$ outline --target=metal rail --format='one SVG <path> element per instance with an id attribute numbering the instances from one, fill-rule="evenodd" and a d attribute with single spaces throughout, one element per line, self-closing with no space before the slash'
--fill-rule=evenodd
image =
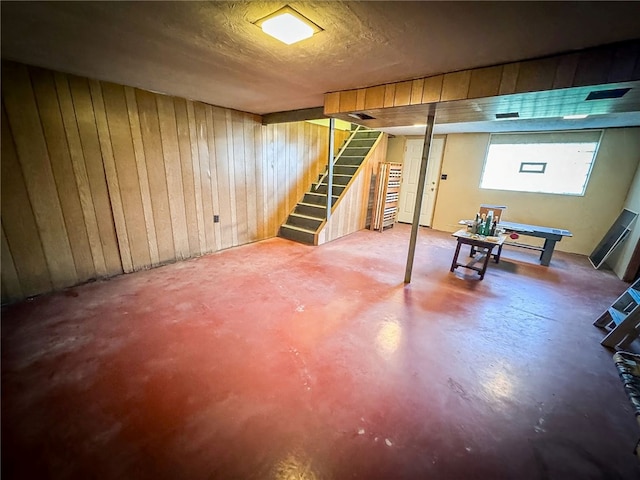
<path id="1" fill-rule="evenodd" d="M 338 153 L 333 160 L 332 165 L 334 165 L 343 153 L 357 132 L 362 128 L 359 124 L 347 140 L 343 145 Z M 313 190 L 317 191 L 321 183 L 327 178 L 329 169 L 327 166 L 327 168 Z M 327 192 L 328 196 L 330 194 L 329 189 Z"/>

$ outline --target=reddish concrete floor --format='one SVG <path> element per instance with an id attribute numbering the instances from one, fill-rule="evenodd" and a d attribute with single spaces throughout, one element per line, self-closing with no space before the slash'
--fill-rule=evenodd
<path id="1" fill-rule="evenodd" d="M 277 238 L 201 258 L 82 286 L 2 309 L 2 471 L 4 479 L 504 479 L 640 479 L 638 460 L 630 453 L 640 433 L 611 359 L 612 352 L 598 345 L 604 333 L 591 325 L 595 318 L 627 287 L 610 272 L 594 270 L 585 257 L 556 252 L 549 269 L 536 264 L 534 252 L 506 248 L 500 265 L 491 264 L 484 281 L 466 269 L 448 272 L 456 241 L 449 234 L 421 230 L 412 284 L 402 284 L 410 228 L 401 224 L 383 233 L 363 231 L 316 249 Z"/>

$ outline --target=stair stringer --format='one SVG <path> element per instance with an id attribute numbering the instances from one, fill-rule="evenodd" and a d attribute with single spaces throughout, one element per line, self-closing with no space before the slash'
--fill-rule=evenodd
<path id="1" fill-rule="evenodd" d="M 344 192 L 332 207 L 332 213 L 330 219 L 324 221 L 316 232 L 314 245 L 320 245 L 332 241 L 365 228 L 368 216 L 372 181 L 372 177 L 376 175 L 378 163 L 386 161 L 388 134 L 382 133 L 378 138 L 346 187 Z"/>

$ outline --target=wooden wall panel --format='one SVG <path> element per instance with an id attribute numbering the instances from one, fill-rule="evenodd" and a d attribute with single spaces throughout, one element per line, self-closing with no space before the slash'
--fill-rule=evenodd
<path id="1" fill-rule="evenodd" d="M 567 55 L 560 58 L 557 66 L 553 83 L 553 88 L 558 89 L 572 87 L 579 58 L 579 54 L 575 54 Z"/>
<path id="2" fill-rule="evenodd" d="M 151 265 L 150 254 L 144 216 L 139 178 L 136 165 L 131 131 L 124 90 L 123 86 L 105 82 L 101 84 L 102 95 L 104 103 L 110 141 L 112 147 L 115 169 L 122 205 L 133 270 L 141 270 Z M 150 163 L 154 155 L 150 154 L 147 158 L 148 173 L 156 170 L 156 163 Z M 161 230 L 163 225 L 158 225 L 160 219 L 156 217 L 156 231 L 159 241 L 159 247 L 161 234 L 168 235 Z M 145 122 L 142 121 L 143 140 L 146 149 L 148 140 L 145 140 Z M 164 260 L 163 255 L 167 249 L 159 248 L 160 262 Z M 150 188 L 154 200 L 154 185 L 150 177 Z M 115 181 L 114 175 L 107 175 L 108 182 Z"/>
<path id="3" fill-rule="evenodd" d="M 178 147 L 180 159 L 180 173 L 182 184 L 185 213 L 187 244 L 188 256 L 201 254 L 199 239 L 196 199 L 193 164 L 191 157 L 192 153 L 187 108 L 187 102 L 183 99 L 173 98 L 176 121 Z"/>
<path id="4" fill-rule="evenodd" d="M 206 122 L 206 105 L 197 103 L 194 105 L 195 117 L 195 122 L 196 140 L 198 147 L 198 152 L 200 171 L 200 178 L 197 179 L 200 185 L 201 191 L 202 211 L 206 245 L 204 250 L 206 253 L 215 251 L 215 243 L 214 232 L 212 195 L 210 153 L 208 139 L 208 130 Z"/>
<path id="5" fill-rule="evenodd" d="M 558 57 L 551 57 L 531 61 L 521 62 L 516 85 L 516 92 L 519 93 L 548 90 L 552 89 L 557 67 L 559 62 Z"/>
<path id="6" fill-rule="evenodd" d="M 35 220 L 19 160 L 15 148 L 6 113 L 3 104 L 1 125 L 2 129 L 1 144 L 2 148 L 1 175 L 1 202 L 3 231 L 6 236 L 12 262 L 17 273 L 21 289 L 26 297 L 52 289 L 51 278 L 42 246 L 38 226 Z M 2 260 L 2 268 L 3 276 L 11 275 L 10 271 L 5 274 L 5 258 L 3 253 Z M 16 300 L 14 296 L 2 300 Z"/>
<path id="7" fill-rule="evenodd" d="M 385 87 L 383 84 L 382 86 L 372 87 L 362 91 L 366 92 L 365 102 L 361 109 L 365 109 L 382 108 L 384 105 L 385 91 Z"/>
<path id="8" fill-rule="evenodd" d="M 24 295 L 13 259 L 4 230 L 2 227 L 1 249 L 0 253 L 2 261 L 2 268 L 0 278 L 2 298 L 11 299 L 19 299 L 24 297 Z"/>
<path id="9" fill-rule="evenodd" d="M 340 92 L 340 98 L 339 105 L 340 111 L 352 111 L 356 110 L 357 106 L 357 91 L 353 90 L 353 91 Z"/>
<path id="10" fill-rule="evenodd" d="M 99 238 L 106 269 L 107 276 L 123 273 L 123 266 L 119 249 L 111 203 L 106 180 L 105 167 L 103 161 L 97 127 L 97 121 L 94 111 L 89 84 L 87 80 L 79 77 L 56 74 L 68 80 L 75 112 L 68 112 L 70 116 L 75 113 L 75 117 L 68 120 L 76 123 L 82 150 L 76 152 L 83 157 L 78 162 L 83 160 L 90 192 L 90 197 L 86 196 L 87 201 L 91 201 L 91 205 L 87 205 L 87 209 L 92 210 L 95 216 Z M 79 180 L 79 186 L 81 193 L 84 180 Z M 87 224 L 87 230 L 91 235 L 94 230 Z M 97 269 L 98 276 L 104 275 Z M 66 111 L 63 107 L 63 117 Z"/>
<path id="11" fill-rule="evenodd" d="M 394 103 L 394 106 L 402 106 L 410 104 L 411 96 L 412 81 L 405 81 L 405 82 L 396 83 Z"/>
<path id="12" fill-rule="evenodd" d="M 165 172 L 173 237 L 173 241 L 175 248 L 174 259 L 184 259 L 190 257 L 189 241 L 185 205 L 185 195 L 182 178 L 182 162 L 179 144 L 175 109 L 173 99 L 163 95 L 156 95 L 156 101 L 158 112 L 162 153 L 165 160 Z"/>
<path id="13" fill-rule="evenodd" d="M 191 161 L 194 178 L 194 185 L 195 203 L 199 245 L 198 251 L 201 255 L 206 252 L 207 248 L 203 206 L 201 178 L 200 154 L 195 117 L 195 107 L 193 102 L 187 102 L 187 114 L 189 133 L 191 148 Z"/>
<path id="14" fill-rule="evenodd" d="M 96 126 L 104 169 L 106 181 L 108 188 L 109 198 L 115 226 L 117 242 L 123 270 L 126 273 L 132 272 L 134 268 L 130 249 L 123 204 L 114 157 L 114 149 L 112 148 L 110 134 L 101 87 L 99 82 L 92 80 L 89 83 L 95 116 Z"/>
<path id="15" fill-rule="evenodd" d="M 264 143 L 266 130 L 260 123 L 260 118 L 254 116 L 252 120 L 249 124 L 249 128 L 253 130 L 250 135 L 253 137 L 256 169 L 256 184 L 257 194 L 255 198 L 258 222 L 258 239 L 263 239 L 269 236 L 267 227 L 268 223 L 268 219 L 266 205 L 266 189 L 267 175 Z M 310 125 L 307 121 L 304 125 Z"/>
<path id="16" fill-rule="evenodd" d="M 244 115 L 243 122 L 244 148 L 245 172 L 245 185 L 250 186 L 246 190 L 246 204 L 248 224 L 248 235 L 247 242 L 254 242 L 260 238 L 258 234 L 259 216 L 257 206 L 257 199 L 258 195 L 262 195 L 261 189 L 259 188 L 260 182 L 258 182 L 255 147 L 254 140 L 254 132 L 252 126 L 255 122 L 248 115 Z"/>
<path id="17" fill-rule="evenodd" d="M 335 113 L 340 111 L 340 92 L 332 92 L 325 95 L 324 109 L 324 113 L 327 114 Z"/>
<path id="18" fill-rule="evenodd" d="M 468 95 L 468 98 L 477 98 L 494 96 L 498 95 L 499 91 L 502 74 L 502 66 L 475 69 L 471 73 L 471 78 Z"/>
<path id="19" fill-rule="evenodd" d="M 95 276 L 95 268 L 90 247 L 76 180 L 62 118 L 60 106 L 53 75 L 50 71 L 39 69 L 31 69 L 31 80 L 38 108 L 38 113 L 47 145 L 58 196 L 64 218 L 64 222 L 75 266 L 78 281 L 83 282 Z"/>
<path id="20" fill-rule="evenodd" d="M 237 244 L 237 236 L 234 236 L 234 227 L 236 219 L 235 210 L 235 190 L 230 187 L 234 184 L 234 169 L 233 162 L 229 162 L 229 149 L 226 114 L 224 110 L 217 107 L 213 107 L 212 115 L 213 121 L 213 131 L 215 138 L 215 153 L 216 159 L 219 159 L 217 166 L 217 174 L 219 194 L 220 241 L 222 248 L 228 248 Z"/>
<path id="21" fill-rule="evenodd" d="M 358 110 L 362 110 L 366 108 L 366 104 L 368 101 L 367 97 L 369 96 L 368 89 L 359 89 L 356 93 L 356 102 L 355 109 Z"/>
<path id="22" fill-rule="evenodd" d="M 578 64 L 574 79 L 574 86 L 582 86 L 606 83 L 612 66 L 615 50 L 610 47 L 604 47 L 581 52 L 579 58 Z"/>
<path id="23" fill-rule="evenodd" d="M 389 84 L 385 85 L 385 93 L 383 105 L 384 108 L 390 107 L 394 107 L 395 95 L 396 85 L 394 84 Z"/>
<path id="24" fill-rule="evenodd" d="M 56 289 L 79 282 L 77 273 L 52 168 L 49 154 L 28 70 L 24 65 L 8 64 L 3 66 L 2 86 L 4 103 L 8 117 L 8 121 L 19 160 L 32 209 L 41 238 L 51 282 Z M 5 93 L 11 91 L 11 96 Z"/>
<path id="25" fill-rule="evenodd" d="M 130 272 L 274 236 L 297 201 L 326 166 L 328 128 L 305 122 L 264 126 L 258 116 L 118 85 L 30 67 L 10 62 L 2 62 L 2 302 L 12 301 L 98 278 Z M 336 131 L 336 151 L 350 132 Z"/>
<path id="26" fill-rule="evenodd" d="M 422 103 L 427 103 L 436 102 L 440 101 L 442 89 L 442 85 L 444 77 L 444 75 L 439 75 L 437 76 L 429 77 L 424 79 Z"/>
<path id="27" fill-rule="evenodd" d="M 447 74 L 444 74 L 441 98 L 442 101 L 448 101 L 468 98 L 467 97 L 469 89 L 471 77 L 471 73 L 468 69 L 467 71 L 456 72 Z"/>
<path id="28" fill-rule="evenodd" d="M 69 83 L 66 77 L 60 74 L 55 74 L 56 89 L 63 121 L 65 137 L 68 145 L 71 163 L 79 198 L 82 219 L 86 229 L 79 228 L 81 232 L 86 231 L 94 272 L 89 272 L 88 279 L 94 276 L 103 277 L 109 274 L 104 252 L 100 236 L 100 230 L 89 179 L 88 172 L 85 161 Z M 121 271 L 118 257 L 114 269 L 114 273 Z M 67 229 L 76 230 L 73 225 Z"/>
<path id="29" fill-rule="evenodd" d="M 134 127 L 131 131 L 139 131 L 142 141 L 140 146 L 145 150 L 142 155 L 146 160 L 142 173 L 136 180 L 140 184 L 145 184 L 148 178 L 148 185 L 144 189 L 149 196 L 148 200 L 142 203 L 148 203 L 153 213 L 153 224 L 155 228 L 154 236 L 157 242 L 158 262 L 163 263 L 172 259 L 175 254 L 175 247 L 167 184 L 168 178 L 165 168 L 165 160 L 160 133 L 159 122 L 159 117 L 154 94 L 137 89 L 134 96 L 135 102 L 132 106 L 138 112 L 134 119 Z"/>
<path id="30" fill-rule="evenodd" d="M 213 229 L 215 242 L 214 246 L 214 250 L 219 250 L 222 248 L 220 223 L 215 221 L 214 217 L 217 215 L 220 209 L 218 176 L 218 165 L 215 147 L 216 140 L 215 139 L 213 125 L 213 114 L 211 105 L 207 105 L 206 110 L 207 134 L 209 150 L 210 174 L 211 192 L 212 196 L 211 200 L 213 213 L 211 219 L 213 223 Z"/>
<path id="31" fill-rule="evenodd" d="M 242 115 L 239 112 L 231 111 L 231 124 L 233 140 L 232 144 L 233 156 L 233 160 L 235 172 L 233 188 L 235 193 L 236 218 L 235 222 L 237 235 L 237 244 L 244 244 L 249 242 L 248 212 L 247 207 L 248 202 L 247 193 L 247 177 L 244 147 L 244 127 Z"/>
<path id="32" fill-rule="evenodd" d="M 424 84 L 424 79 L 417 79 L 412 81 L 412 85 L 410 101 L 411 105 L 421 104 L 422 103 Z"/>
<path id="33" fill-rule="evenodd" d="M 135 90 L 131 87 L 125 87 L 125 97 L 127 105 L 128 115 L 132 138 L 136 168 L 137 169 L 147 236 L 151 265 L 160 265 L 160 254 L 158 248 L 158 241 L 154 216 L 153 202 L 150 187 L 149 177 L 145 151 L 142 134 L 138 105 L 135 94 Z"/>

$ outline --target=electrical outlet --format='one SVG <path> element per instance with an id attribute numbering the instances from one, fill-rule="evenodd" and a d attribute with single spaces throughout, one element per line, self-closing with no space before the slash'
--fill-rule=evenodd
<path id="1" fill-rule="evenodd" d="M 219 223 L 219 215 L 214 215 L 214 223 Z"/>

